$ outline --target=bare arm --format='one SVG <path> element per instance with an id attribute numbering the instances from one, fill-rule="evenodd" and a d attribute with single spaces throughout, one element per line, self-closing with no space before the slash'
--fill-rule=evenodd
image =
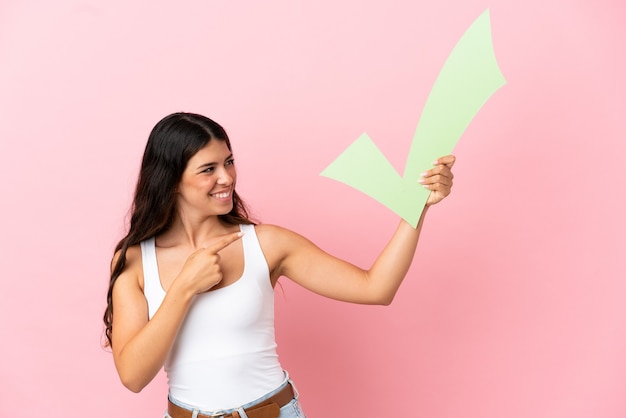
<path id="1" fill-rule="evenodd" d="M 425 215 L 429 206 L 440 201 L 450 193 L 453 175 L 450 170 L 455 160 L 454 156 L 441 157 L 435 167 L 427 172 L 421 182 L 431 191 L 427 204 L 415 229 L 405 221 L 401 221 L 392 237 L 370 268 L 366 270 L 360 268 L 326 253 L 307 239 L 293 232 L 275 226 L 262 226 L 260 237 L 266 236 L 265 241 L 272 244 L 267 246 L 270 265 L 274 278 L 283 275 L 293 280 L 311 291 L 334 299 L 365 304 L 389 304 L 393 299 L 412 263 Z"/>
<path id="2" fill-rule="evenodd" d="M 137 283 L 137 279 L 130 274 L 123 274 L 118 280 L 114 288 L 113 295 L 114 305 L 112 337 L 113 342 L 112 349 L 116 367 L 121 380 L 126 387 L 134 392 L 139 392 L 154 378 L 163 365 L 190 304 L 193 295 L 178 289 L 173 285 L 166 295 L 161 306 L 152 319 L 148 321 L 148 306 L 142 291 Z"/>
<path id="3" fill-rule="evenodd" d="M 168 290 L 162 303 L 152 319 L 148 320 L 148 305 L 138 280 L 141 267 L 141 257 L 140 250 L 136 248 L 129 252 L 127 267 L 117 280 L 113 290 L 113 304 L 112 349 L 117 371 L 124 385 L 133 392 L 139 392 L 154 378 L 163 365 L 195 295 L 209 289 L 221 281 L 222 277 L 217 252 L 241 236 L 237 233 L 223 236 L 210 248 L 198 250 L 191 255 Z"/>

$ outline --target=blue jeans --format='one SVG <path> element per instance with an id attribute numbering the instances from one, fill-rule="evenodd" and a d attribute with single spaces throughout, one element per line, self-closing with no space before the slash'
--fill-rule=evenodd
<path id="1" fill-rule="evenodd" d="M 218 417 L 223 414 L 227 414 L 238 411 L 241 417 L 242 418 L 248 418 L 243 409 L 249 408 L 269 398 L 284 388 L 287 384 L 291 384 L 294 390 L 294 398 L 287 404 L 280 408 L 280 413 L 278 418 L 306 418 L 298 400 L 298 391 L 286 372 L 285 373 L 285 380 L 279 387 L 274 390 L 251 402 L 240 407 L 226 410 L 208 411 L 199 410 L 191 406 L 170 398 L 171 402 L 181 407 L 201 414 L 210 416 L 215 415 Z M 171 418 L 167 411 L 164 413 L 164 418 Z"/>

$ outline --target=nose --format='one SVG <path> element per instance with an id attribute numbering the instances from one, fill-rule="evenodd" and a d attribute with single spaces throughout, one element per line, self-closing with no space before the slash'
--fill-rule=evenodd
<path id="1" fill-rule="evenodd" d="M 224 168 L 222 168 L 219 170 L 217 182 L 220 185 L 228 186 L 232 184 L 233 180 L 233 176 Z"/>

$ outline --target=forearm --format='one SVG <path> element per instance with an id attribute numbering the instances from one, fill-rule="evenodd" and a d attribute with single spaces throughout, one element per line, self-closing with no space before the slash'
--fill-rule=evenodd
<path id="1" fill-rule="evenodd" d="M 407 222 L 402 219 L 392 237 L 372 266 L 367 273 L 369 284 L 375 302 L 386 305 L 392 301 L 410 267 L 414 257 L 423 223 L 428 207 L 424 208 L 416 228 L 414 228 Z"/>

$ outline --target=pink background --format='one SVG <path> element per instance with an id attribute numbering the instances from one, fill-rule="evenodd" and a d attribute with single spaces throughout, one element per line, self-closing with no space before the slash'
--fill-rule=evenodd
<path id="1" fill-rule="evenodd" d="M 110 417 L 160 417 L 165 405 L 166 385 L 162 375 L 137 396 L 120 385 L 110 355 L 99 346 L 111 249 L 122 234 L 141 155 L 149 130 L 163 115 L 180 110 L 204 113 L 225 125 L 232 138 L 239 168 L 239 189 L 261 221 L 280 224 L 304 234 L 329 251 L 367 268 L 395 228 L 397 217 L 375 201 L 318 174 L 365 130 L 400 170 L 419 116 L 437 73 L 457 40 L 478 15 L 490 7 L 496 56 L 509 83 L 496 93 L 474 120 L 457 146 L 456 182 L 452 197 L 429 213 L 414 265 L 391 307 L 363 307 L 326 300 L 284 281 L 277 293 L 277 331 L 281 360 L 298 384 L 309 417 L 403 416 L 437 418 L 626 417 L 626 292 L 624 260 L 626 230 L 623 179 L 626 120 L 626 7 L 621 0 L 575 1 L 449 0 L 436 2 L 382 1 L 147 2 L 58 0 L 53 2 L 4 0 L 0 4 L 0 166 L 1 186 L 0 417 L 49 417 Z"/>

